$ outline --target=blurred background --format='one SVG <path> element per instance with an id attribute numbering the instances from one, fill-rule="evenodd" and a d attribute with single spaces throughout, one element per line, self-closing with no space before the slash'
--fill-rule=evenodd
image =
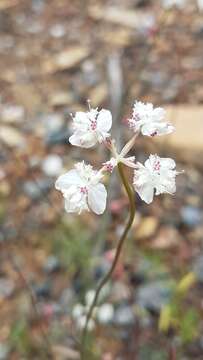
<path id="1" fill-rule="evenodd" d="M 178 170 L 185 169 L 185 174 L 178 177 L 177 195 L 158 197 L 149 207 L 136 198 L 137 212 L 133 226 L 118 266 L 99 304 L 100 314 L 94 321 L 95 330 L 88 338 L 93 354 L 87 359 L 130 360 L 203 359 L 203 326 L 202 322 L 203 304 L 203 126 L 203 1 L 189 0 L 74 0 L 0 0 L 0 242 L 0 359 L 47 359 L 45 348 L 52 348 L 53 359 L 80 359 L 77 351 L 80 338 L 80 317 L 91 296 L 90 292 L 110 267 L 115 248 L 128 214 L 128 202 L 114 175 L 108 186 L 108 209 L 102 217 L 87 212 L 80 216 L 65 214 L 62 196 L 53 188 L 56 178 L 70 168 L 75 161 L 85 160 L 99 167 L 108 157 L 101 146 L 87 151 L 70 146 L 67 139 L 71 133 L 71 112 L 87 109 L 87 99 L 91 99 L 91 105 L 110 109 L 113 113 L 113 132 L 121 146 L 130 136 L 124 121 L 131 113 L 133 102 L 138 99 L 166 107 L 169 119 L 178 128 L 175 133 L 156 141 L 146 138 L 139 138 L 135 147 L 136 159 L 144 162 L 150 153 L 176 158 Z"/>

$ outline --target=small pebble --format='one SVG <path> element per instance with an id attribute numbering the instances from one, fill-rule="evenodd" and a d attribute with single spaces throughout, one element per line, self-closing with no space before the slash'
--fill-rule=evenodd
<path id="1" fill-rule="evenodd" d="M 198 207 L 190 206 L 183 206 L 181 210 L 181 217 L 184 224 L 190 227 L 194 227 L 202 223 L 203 216 L 199 208 Z"/>

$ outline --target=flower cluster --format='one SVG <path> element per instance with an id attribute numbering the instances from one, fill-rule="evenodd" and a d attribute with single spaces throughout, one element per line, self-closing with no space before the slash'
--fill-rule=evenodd
<path id="1" fill-rule="evenodd" d="M 77 112 L 73 118 L 73 135 L 68 139 L 72 145 L 84 148 L 89 148 L 94 146 L 98 143 L 103 143 L 111 152 L 112 156 L 107 162 L 103 163 L 100 170 L 94 170 L 91 165 L 84 164 L 84 161 L 76 164 L 74 168 L 58 178 L 55 185 L 57 190 L 61 191 L 65 200 L 65 210 L 70 213 L 76 212 L 80 214 L 84 210 L 91 210 L 98 215 L 103 213 L 106 207 L 107 192 L 102 180 L 106 172 L 112 173 L 115 167 L 120 163 L 133 168 L 134 173 L 133 182 L 133 187 L 140 197 L 143 200 L 148 204 L 153 201 L 154 195 L 158 195 L 164 193 L 173 194 L 176 190 L 175 180 L 177 174 L 175 161 L 169 158 L 161 158 L 157 155 L 150 155 L 144 164 L 135 161 L 135 156 L 126 156 L 134 146 L 136 139 L 139 134 L 152 137 L 159 136 L 171 133 L 175 129 L 172 125 L 165 121 L 165 110 L 159 107 L 155 109 L 151 103 L 145 104 L 137 100 L 134 105 L 131 118 L 127 120 L 128 126 L 133 135 L 120 152 L 117 151 L 116 144 L 109 132 L 112 125 L 112 116 L 110 111 L 104 109 L 100 110 L 89 107 L 89 111 L 85 112 Z"/>
<path id="2" fill-rule="evenodd" d="M 78 303 L 73 307 L 72 316 L 76 323 L 76 325 L 80 330 L 84 328 L 86 321 L 87 314 L 95 296 L 95 291 L 93 290 L 89 290 L 85 295 L 85 304 Z M 90 331 L 94 329 L 96 320 L 101 324 L 105 324 L 109 323 L 113 320 L 114 312 L 114 308 L 112 304 L 108 303 L 104 303 L 100 304 L 94 309 L 93 318 L 89 320 L 88 326 L 88 330 Z"/>

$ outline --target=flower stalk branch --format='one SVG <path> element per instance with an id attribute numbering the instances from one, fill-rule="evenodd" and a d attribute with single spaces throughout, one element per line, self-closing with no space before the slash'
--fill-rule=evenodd
<path id="1" fill-rule="evenodd" d="M 126 191 L 129 199 L 130 211 L 130 215 L 128 221 L 126 225 L 123 233 L 119 241 L 115 256 L 112 264 L 110 269 L 106 275 L 104 277 L 98 287 L 93 301 L 88 312 L 85 325 L 82 336 L 81 359 L 81 360 L 85 360 L 86 348 L 86 341 L 88 326 L 88 324 L 92 316 L 94 310 L 97 304 L 97 303 L 101 290 L 110 279 L 115 269 L 119 259 L 123 246 L 134 219 L 135 213 L 135 206 L 134 193 L 125 175 L 123 167 L 123 166 L 122 162 L 118 163 L 118 170 L 122 183 L 123 184 Z"/>

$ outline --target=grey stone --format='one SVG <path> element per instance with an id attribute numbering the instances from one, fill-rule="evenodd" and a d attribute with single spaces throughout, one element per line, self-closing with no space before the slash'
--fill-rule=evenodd
<path id="1" fill-rule="evenodd" d="M 59 271 L 61 267 L 60 264 L 59 260 L 56 256 L 52 255 L 50 256 L 46 259 L 46 262 L 44 266 L 44 271 L 49 274 Z"/>
<path id="2" fill-rule="evenodd" d="M 27 196 L 29 196 L 31 199 L 36 200 L 40 199 L 44 193 L 48 192 L 48 191 L 52 186 L 53 184 L 51 180 L 47 179 L 38 179 L 35 181 L 31 181 L 33 180 L 26 181 L 23 185 L 23 190 Z"/>
<path id="3" fill-rule="evenodd" d="M 12 295 L 13 291 L 14 291 L 15 287 L 14 283 L 10 279 L 2 278 L 0 280 L 0 298 L 6 298 Z"/>
<path id="4" fill-rule="evenodd" d="M 135 319 L 134 314 L 130 305 L 124 303 L 124 304 L 119 305 L 115 310 L 114 316 L 113 323 L 118 326 L 126 326 L 133 325 L 135 321 Z"/>
<path id="5" fill-rule="evenodd" d="M 193 265 L 193 270 L 196 275 L 197 278 L 199 282 L 203 283 L 203 255 L 201 256 L 199 256 L 195 261 Z"/>
<path id="6" fill-rule="evenodd" d="M 170 286 L 167 286 L 166 282 L 162 281 L 155 281 L 148 284 L 140 286 L 136 293 L 135 298 L 136 303 L 141 307 L 154 312 L 159 313 L 163 305 L 167 304 L 170 299 L 171 294 L 171 290 Z"/>
<path id="7" fill-rule="evenodd" d="M 203 218 L 203 216 L 199 208 L 197 207 L 192 206 L 188 205 L 189 206 L 184 206 L 181 210 L 181 217 L 184 224 L 190 227 L 194 227 L 198 225 L 202 222 Z"/>
<path id="8" fill-rule="evenodd" d="M 1 343 L 0 344 L 0 360 L 4 360 L 8 359 L 8 356 L 10 351 L 8 345 Z"/>

